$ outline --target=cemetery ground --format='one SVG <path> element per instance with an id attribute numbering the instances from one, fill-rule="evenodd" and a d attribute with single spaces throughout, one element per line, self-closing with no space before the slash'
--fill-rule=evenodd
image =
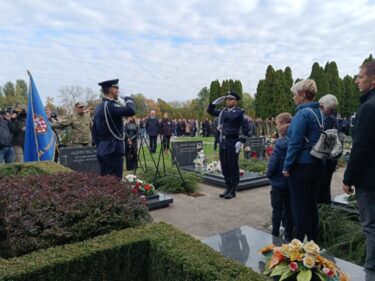
<path id="1" fill-rule="evenodd" d="M 194 197 L 183 194 L 173 194 L 174 202 L 168 208 L 153 210 L 150 214 L 156 222 L 162 221 L 173 225 L 179 229 L 199 239 L 206 238 L 221 233 L 229 231 L 241 226 L 246 225 L 251 226 L 260 230 L 270 233 L 269 226 L 271 223 L 271 214 L 272 210 L 270 200 L 270 186 L 257 187 L 237 192 L 237 197 L 230 200 L 219 198 L 219 194 L 224 190 L 222 188 L 200 182 L 198 191 L 205 196 Z M 331 193 L 332 197 L 343 193 L 342 188 L 342 179 L 345 168 L 338 168 L 338 170 L 334 173 L 331 186 Z"/>

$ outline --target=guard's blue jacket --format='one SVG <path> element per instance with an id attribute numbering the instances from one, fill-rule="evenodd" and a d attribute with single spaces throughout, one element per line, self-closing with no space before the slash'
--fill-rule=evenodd
<path id="1" fill-rule="evenodd" d="M 218 110 L 216 109 L 214 104 L 210 103 L 208 107 L 207 112 L 211 115 L 215 116 L 219 116 L 219 121 L 222 126 L 222 136 L 233 139 L 237 139 L 244 143 L 249 134 L 250 130 L 249 123 L 245 120 L 244 115 L 244 110 L 238 107 L 234 107 L 230 109 L 228 108 L 222 108 Z"/>
<path id="2" fill-rule="evenodd" d="M 107 98 L 103 98 L 102 103 L 97 106 L 95 110 L 94 116 L 93 127 L 92 132 L 93 140 L 97 147 L 97 155 L 103 156 L 108 155 L 115 153 L 121 155 L 125 155 L 124 146 L 124 142 L 116 138 L 113 133 L 117 136 L 121 138 L 123 137 L 123 116 L 132 116 L 135 114 L 135 110 L 133 102 L 128 102 L 126 106 L 124 106 L 116 101 Z"/>

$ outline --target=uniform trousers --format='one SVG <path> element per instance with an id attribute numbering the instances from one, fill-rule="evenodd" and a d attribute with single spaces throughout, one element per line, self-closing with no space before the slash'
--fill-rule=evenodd
<path id="1" fill-rule="evenodd" d="M 122 178 L 123 174 L 123 157 L 120 153 L 116 152 L 108 155 L 99 155 L 97 156 L 99 161 L 101 173 L 102 176 L 109 175 L 118 176 L 116 177 Z"/>
<path id="2" fill-rule="evenodd" d="M 239 181 L 239 167 L 238 160 L 239 154 L 235 152 L 235 144 L 237 140 L 235 139 L 231 139 L 229 140 L 223 140 L 221 144 L 220 142 L 220 147 L 219 154 L 222 172 L 224 176 L 225 182 L 227 186 L 234 185 L 238 185 Z"/>

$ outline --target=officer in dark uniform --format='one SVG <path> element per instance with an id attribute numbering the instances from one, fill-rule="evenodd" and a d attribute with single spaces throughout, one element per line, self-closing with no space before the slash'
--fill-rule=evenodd
<path id="1" fill-rule="evenodd" d="M 225 96 L 219 98 L 209 104 L 207 111 L 210 115 L 218 116 L 218 125 L 220 144 L 220 149 L 219 153 L 222 171 L 225 180 L 226 188 L 224 193 L 220 194 L 220 198 L 231 199 L 236 196 L 236 192 L 239 181 L 239 170 L 238 159 L 242 144 L 246 141 L 246 137 L 249 132 L 249 123 L 245 121 L 243 109 L 236 106 L 241 97 L 236 93 L 232 91 Z M 216 111 L 215 106 L 225 100 L 227 106 Z"/>
<path id="2" fill-rule="evenodd" d="M 101 86 L 104 97 L 101 104 L 96 107 L 94 115 L 93 128 L 92 132 L 93 140 L 97 147 L 97 155 L 100 165 L 101 175 L 113 175 L 122 178 L 123 172 L 123 158 L 125 154 L 125 135 L 123 131 L 123 116 L 133 116 L 135 112 L 134 104 L 131 98 L 125 97 L 125 106 L 118 101 L 119 86 L 118 85 L 119 79 L 116 79 L 97 83 Z"/>

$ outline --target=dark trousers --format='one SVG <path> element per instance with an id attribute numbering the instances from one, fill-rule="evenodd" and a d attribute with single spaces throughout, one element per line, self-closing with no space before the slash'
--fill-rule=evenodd
<path id="1" fill-rule="evenodd" d="M 170 148 L 170 142 L 171 136 L 163 136 L 162 140 L 162 144 L 163 150 L 171 149 Z"/>
<path id="2" fill-rule="evenodd" d="M 102 156 L 97 156 L 99 161 L 101 173 L 102 176 L 111 175 L 116 176 L 120 178 L 122 178 L 123 174 L 123 157 L 120 153 L 115 153 L 113 154 Z"/>
<path id="3" fill-rule="evenodd" d="M 318 227 L 318 221 L 319 217 L 317 205 L 318 193 L 318 185 L 323 173 L 323 162 L 320 160 L 315 160 L 315 163 L 307 164 L 296 163 L 290 173 L 288 180 L 290 195 L 293 219 L 295 227 L 295 237 L 301 241 L 304 240 L 305 235 L 307 235 L 308 240 L 312 240 L 317 241 Z"/>
<path id="4" fill-rule="evenodd" d="M 228 186 L 231 185 L 238 185 L 239 181 L 239 168 L 238 159 L 239 155 L 235 151 L 235 146 L 234 148 L 235 141 L 226 141 L 225 147 L 220 147 L 219 153 L 221 164 L 222 173 L 223 173 L 226 185 Z"/>
<path id="5" fill-rule="evenodd" d="M 127 144 L 126 149 L 125 158 L 126 156 L 126 169 L 129 170 L 133 170 L 137 168 L 137 159 L 138 161 L 137 152 L 137 141 L 135 138 L 132 143 L 133 144 Z"/>
<path id="6" fill-rule="evenodd" d="M 318 198 L 318 203 L 323 204 L 331 204 L 331 182 L 333 174 L 335 171 L 337 163 L 337 160 L 326 160 L 325 162 L 323 175 L 319 185 Z"/>
<path id="7" fill-rule="evenodd" d="M 150 146 L 151 153 L 152 152 L 156 152 L 157 146 L 157 136 L 149 136 Z"/>
<path id="8" fill-rule="evenodd" d="M 365 268 L 375 270 L 375 203 L 374 205 L 375 199 L 375 187 L 371 188 L 361 188 L 356 188 L 356 193 L 360 214 L 360 218 L 361 222 L 366 238 L 366 253 Z"/>
<path id="9" fill-rule="evenodd" d="M 289 241 L 293 238 L 293 224 L 292 213 L 291 209 L 289 187 L 276 187 L 272 186 L 270 193 L 271 197 L 272 215 L 272 235 L 279 237 L 280 234 L 279 231 L 282 219 L 284 216 L 285 230 L 285 239 Z"/>

